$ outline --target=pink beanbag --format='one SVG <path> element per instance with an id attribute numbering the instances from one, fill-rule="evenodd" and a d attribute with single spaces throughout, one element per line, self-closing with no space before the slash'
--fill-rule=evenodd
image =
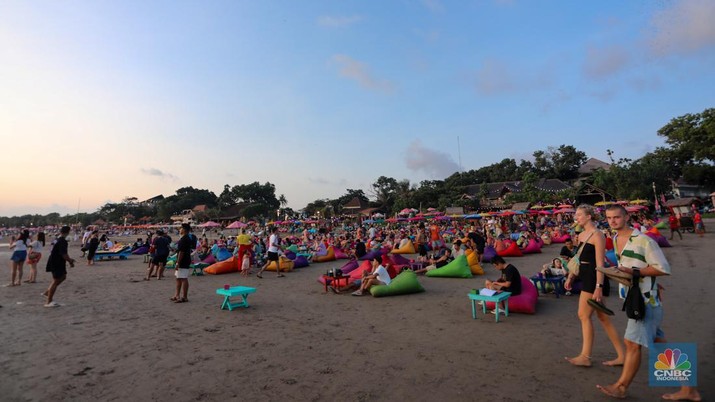
<path id="1" fill-rule="evenodd" d="M 570 239 L 570 235 L 568 234 L 563 234 L 563 235 L 556 237 L 552 237 L 552 243 L 565 243 L 566 241 L 566 240 Z"/>
<path id="2" fill-rule="evenodd" d="M 539 242 L 534 239 L 530 239 L 529 242 L 526 247 L 522 250 L 520 251 L 524 254 L 539 253 L 543 252 L 541 250 L 541 246 L 540 242 Z"/>
<path id="3" fill-rule="evenodd" d="M 522 290 L 520 295 L 509 297 L 509 313 L 515 313 L 534 314 L 536 311 L 536 305 L 538 297 L 538 293 L 536 288 L 530 280 L 526 276 L 521 276 Z M 494 309 L 496 305 L 492 302 L 487 302 L 486 307 L 489 309 Z"/>
<path id="4" fill-rule="evenodd" d="M 348 259 L 349 257 L 348 255 L 339 248 L 334 248 L 334 252 L 336 260 L 337 259 Z"/>
<path id="5" fill-rule="evenodd" d="M 362 273 L 366 271 L 369 273 L 372 269 L 372 265 L 370 261 L 363 261 L 359 266 L 359 267 L 355 269 L 349 274 L 352 280 L 353 279 L 361 279 L 362 277 Z"/>

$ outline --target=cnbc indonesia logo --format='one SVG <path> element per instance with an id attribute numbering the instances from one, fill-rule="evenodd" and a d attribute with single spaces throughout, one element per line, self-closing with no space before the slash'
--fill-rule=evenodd
<path id="1" fill-rule="evenodd" d="M 656 381 L 689 381 L 693 373 L 691 369 L 692 366 L 687 354 L 681 352 L 679 348 L 673 349 L 669 348 L 658 354 L 657 359 L 654 365 L 654 369 L 653 373 Z"/>

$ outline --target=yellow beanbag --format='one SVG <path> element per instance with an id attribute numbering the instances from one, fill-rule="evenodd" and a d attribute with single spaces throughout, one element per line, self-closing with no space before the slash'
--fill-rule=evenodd
<path id="1" fill-rule="evenodd" d="M 397 249 L 393 249 L 390 253 L 395 254 L 412 254 L 416 253 L 416 250 L 411 240 L 408 240 L 408 241 L 404 246 Z"/>
<path id="2" fill-rule="evenodd" d="M 278 263 L 280 266 L 280 271 L 284 272 L 291 271 L 293 270 L 294 266 L 294 262 L 286 257 L 284 256 L 279 256 L 279 260 Z M 276 271 L 276 261 L 271 261 L 267 268 L 265 269 L 268 271 Z"/>
<path id="3" fill-rule="evenodd" d="M 472 274 L 477 275 L 483 275 L 484 271 L 480 264 L 479 265 L 478 257 L 477 253 L 472 250 L 466 250 L 467 261 L 470 267 Z"/>

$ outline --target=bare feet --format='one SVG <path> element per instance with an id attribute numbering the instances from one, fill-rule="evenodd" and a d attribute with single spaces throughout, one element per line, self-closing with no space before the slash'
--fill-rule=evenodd
<path id="1" fill-rule="evenodd" d="M 578 356 L 571 358 L 566 357 L 565 359 L 571 364 L 576 366 L 585 367 L 591 367 L 591 361 L 590 357 L 582 355 L 578 355 Z"/>
<path id="2" fill-rule="evenodd" d="M 677 392 L 663 395 L 662 399 L 666 400 L 683 401 L 702 401 L 701 397 L 698 391 L 693 388 L 683 387 Z"/>
<path id="3" fill-rule="evenodd" d="M 601 392 L 613 398 L 620 399 L 625 399 L 626 395 L 625 387 L 616 384 L 612 385 L 605 386 L 595 385 Z"/>
<path id="4" fill-rule="evenodd" d="M 624 359 L 621 359 L 617 358 L 609 361 L 604 361 L 602 364 L 605 366 L 615 367 L 618 366 L 623 366 L 624 362 Z"/>

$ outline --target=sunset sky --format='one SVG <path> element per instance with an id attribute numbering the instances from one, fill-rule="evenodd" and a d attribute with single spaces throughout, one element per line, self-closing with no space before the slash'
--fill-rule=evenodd
<path id="1" fill-rule="evenodd" d="M 0 139 L 4 147 L 0 160 L 0 216 L 56 212 L 91 212 L 106 202 L 133 196 L 142 200 L 160 194 L 169 195 L 186 185 L 221 193 L 222 186 L 271 181 L 295 210 L 318 198 L 337 198 L 349 188 L 366 190 L 381 175 L 410 180 L 443 179 L 461 168 L 469 171 L 507 158 L 529 159 L 533 151 L 566 143 L 607 162 L 606 149 L 614 149 L 617 157 L 637 158 L 663 143 L 656 132 L 673 117 L 715 107 L 715 1 L 428 0 L 348 1 L 28 1 L 0 1 Z"/>

